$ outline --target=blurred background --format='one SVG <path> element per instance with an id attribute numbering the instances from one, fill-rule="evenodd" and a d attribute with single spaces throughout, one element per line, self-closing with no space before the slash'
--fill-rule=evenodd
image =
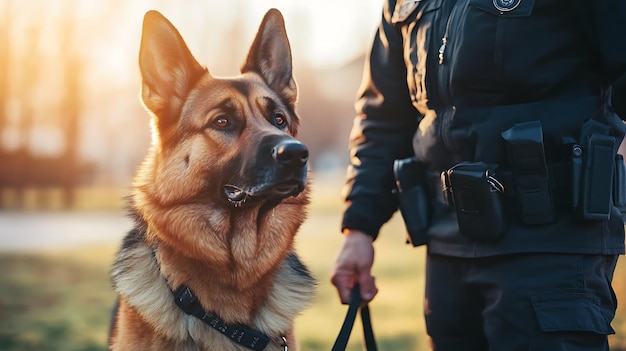
<path id="1" fill-rule="evenodd" d="M 133 225 L 124 213 L 125 201 L 134 172 L 146 153 L 150 140 L 149 120 L 139 100 L 140 79 L 137 61 L 143 14 L 152 8 L 160 11 L 178 28 L 195 57 L 217 76 L 235 76 L 266 10 L 276 6 L 284 15 L 293 53 L 294 71 L 300 94 L 298 112 L 302 120 L 300 139 L 310 148 L 313 188 L 309 217 L 299 233 L 297 244 L 301 256 L 320 282 L 313 306 L 297 319 L 297 333 L 304 350 L 329 350 L 341 326 L 346 308 L 341 306 L 328 280 L 339 244 L 340 189 L 348 160 L 347 145 L 353 114 L 353 102 L 360 80 L 364 57 L 380 17 L 383 0 L 304 1 L 288 0 L 132 0 L 54 0 L 0 0 L 0 268 L 0 350 L 105 350 L 111 312 L 115 297 L 108 280 L 109 268 L 122 237 Z M 381 350 L 427 350 L 422 314 L 424 249 L 405 246 L 404 227 L 398 215 L 384 227 L 377 243 L 375 274 L 381 291 L 370 307 Z M 611 340 L 612 350 L 624 350 L 626 332 L 621 307 L 613 324 L 619 335 Z M 357 325 L 348 348 L 352 351 L 362 349 Z M 619 296 L 626 288 L 622 273 L 614 281 Z"/>
<path id="2" fill-rule="evenodd" d="M 0 159 L 2 167 L 0 186 L 17 191 L 2 203 L 5 208 L 22 208 L 27 200 L 22 190 L 63 188 L 63 205 L 71 207 L 76 199 L 75 188 L 80 187 L 127 186 L 149 143 L 148 118 L 138 100 L 139 78 L 137 59 L 143 13 L 150 9 L 158 9 L 177 26 L 196 58 L 216 76 L 236 75 L 265 11 L 271 7 L 279 8 L 283 13 L 292 46 L 295 74 L 300 90 L 299 112 L 303 120 L 302 137 L 311 150 L 313 167 L 320 172 L 338 168 L 346 163 L 347 136 L 353 114 L 353 98 L 359 82 L 364 52 L 373 34 L 382 4 L 381 0 L 332 2 L 327 0 L 314 2 L 279 0 L 184 1 L 180 2 L 149 0 L 131 2 L 118 0 L 96 1 L 60 0 L 52 2 L 41 0 L 1 0 L 0 5 Z"/>

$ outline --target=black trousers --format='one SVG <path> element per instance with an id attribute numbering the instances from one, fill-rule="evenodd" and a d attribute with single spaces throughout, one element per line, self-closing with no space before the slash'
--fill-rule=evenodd
<path id="1" fill-rule="evenodd" d="M 427 330 L 436 351 L 592 351 L 609 350 L 607 335 L 615 333 L 610 324 L 614 316 L 617 302 L 611 283 L 618 256 L 555 254 L 520 254 L 478 258 L 460 258 L 429 254 L 427 259 L 426 278 L 425 314 Z"/>

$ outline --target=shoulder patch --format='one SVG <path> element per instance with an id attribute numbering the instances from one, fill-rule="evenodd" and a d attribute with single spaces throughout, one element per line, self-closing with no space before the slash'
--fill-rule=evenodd
<path id="1" fill-rule="evenodd" d="M 392 23 L 396 23 L 405 21 L 417 8 L 421 2 L 421 0 L 399 0 L 396 4 L 393 14 L 392 19 Z"/>

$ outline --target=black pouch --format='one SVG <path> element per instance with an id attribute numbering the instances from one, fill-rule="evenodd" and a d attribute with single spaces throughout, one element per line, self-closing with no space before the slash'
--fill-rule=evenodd
<path id="1" fill-rule="evenodd" d="M 393 168 L 396 181 L 396 192 L 398 200 L 398 206 L 404 221 L 408 235 L 407 240 L 414 246 L 424 245 L 429 241 L 426 232 L 430 224 L 431 206 L 428 200 L 427 189 L 426 171 L 424 165 L 413 157 L 403 159 L 395 160 Z"/>
<path id="2" fill-rule="evenodd" d="M 494 167 L 481 162 L 475 163 L 459 163 L 447 171 L 447 180 L 451 189 L 454 205 L 461 234 L 474 239 L 485 241 L 498 239 L 504 234 L 507 228 L 502 196 L 503 189 L 501 185 L 494 177 Z"/>
<path id="3" fill-rule="evenodd" d="M 509 161 L 512 170 L 519 217 L 522 222 L 529 225 L 546 224 L 554 221 L 554 207 L 549 178 L 549 174 L 544 152 L 543 134 L 541 125 L 539 121 L 515 124 L 515 125 L 501 134 L 505 142 Z"/>
<path id="4" fill-rule="evenodd" d="M 609 127 L 601 123 L 594 120 L 589 120 L 583 125 L 581 133 L 581 140 L 584 149 L 581 195 L 579 207 L 579 211 L 582 218 L 588 220 L 609 220 L 611 209 L 613 180 L 615 169 L 615 156 L 616 142 L 615 137 L 609 135 Z"/>

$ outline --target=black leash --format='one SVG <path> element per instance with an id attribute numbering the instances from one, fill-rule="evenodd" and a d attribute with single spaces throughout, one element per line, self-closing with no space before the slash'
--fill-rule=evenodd
<path id="1" fill-rule="evenodd" d="M 331 351 L 345 351 L 351 333 L 361 301 L 359 284 L 356 284 L 351 292 L 351 297 L 347 313 L 339 334 Z M 365 350 L 370 351 L 377 351 L 377 347 L 372 327 L 369 309 L 367 305 L 360 308 L 361 314 L 361 318 L 363 326 L 363 334 L 365 342 Z"/>

